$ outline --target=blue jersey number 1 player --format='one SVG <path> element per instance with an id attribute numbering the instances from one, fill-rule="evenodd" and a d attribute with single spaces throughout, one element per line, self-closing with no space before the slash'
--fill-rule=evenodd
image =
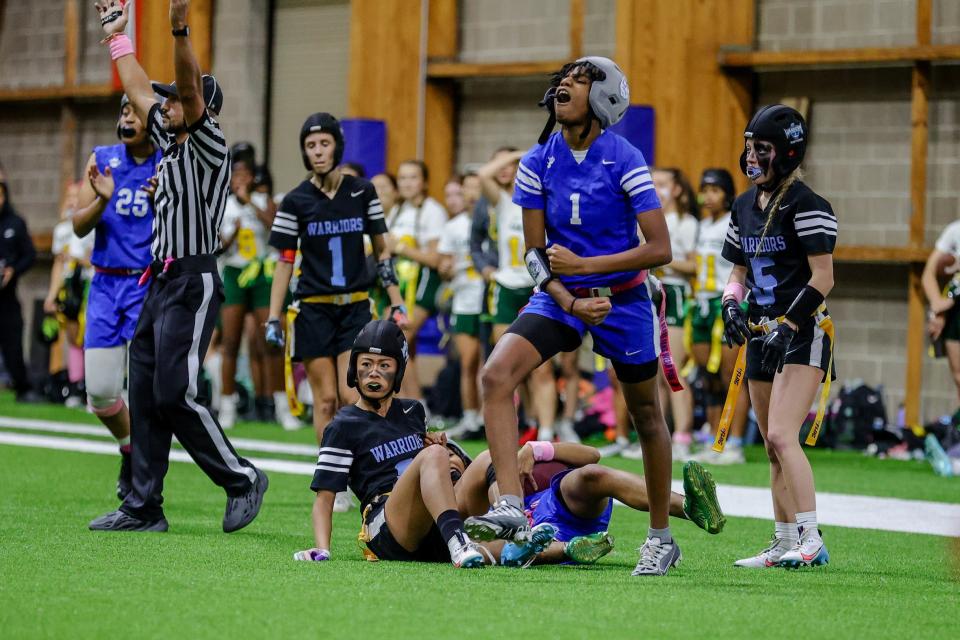
<path id="1" fill-rule="evenodd" d="M 605 129 L 621 119 L 629 103 L 629 88 L 623 73 L 613 61 L 600 57 L 585 57 L 568 64 L 556 74 L 542 104 L 552 113 L 539 143 L 522 158 L 516 178 L 514 201 L 522 207 L 527 267 L 538 289 L 489 358 L 482 374 L 484 418 L 502 499 L 488 514 L 467 520 L 469 535 L 479 539 L 526 537 L 529 527 L 525 516 L 517 463 L 517 418 L 513 403 L 514 389 L 532 370 L 561 351 L 577 349 L 585 332 L 592 334 L 595 352 L 612 360 L 641 443 L 650 505 L 650 529 L 633 575 L 663 575 L 682 558 L 670 532 L 668 519 L 671 475 L 671 442 L 657 398 L 659 339 L 656 312 L 645 284 L 646 270 L 671 262 L 669 235 L 651 177 L 642 154 L 621 137 Z M 547 137 L 556 120 L 562 130 Z M 645 242 L 639 241 L 638 223 Z"/>

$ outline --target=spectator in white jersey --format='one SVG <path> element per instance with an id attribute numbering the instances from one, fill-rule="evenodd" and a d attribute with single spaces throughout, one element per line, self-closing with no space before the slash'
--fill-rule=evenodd
<path id="1" fill-rule="evenodd" d="M 429 172 L 425 163 L 419 160 L 406 160 L 400 164 L 397 177 L 399 202 L 387 218 L 391 250 L 396 259 L 396 268 L 405 305 L 410 311 L 409 322 L 404 330 L 410 349 L 411 375 L 404 377 L 403 397 L 421 400 L 422 396 L 415 363 L 417 335 L 426 321 L 437 313 L 436 298 L 441 279 L 437 271 L 439 260 L 437 248 L 443 227 L 448 219 L 447 213 L 437 201 L 427 195 Z"/>
<path id="2" fill-rule="evenodd" d="M 960 219 L 947 226 L 940 235 L 926 263 L 922 277 L 923 288 L 929 305 L 928 332 L 933 339 L 943 341 L 943 345 L 960 401 L 960 313 L 956 305 L 956 299 L 960 294 Z M 956 414 L 960 415 L 960 408 Z"/>
<path id="3" fill-rule="evenodd" d="M 460 364 L 460 391 L 463 413 L 461 421 L 447 432 L 452 438 L 477 431 L 480 426 L 478 376 L 480 357 L 480 316 L 482 309 L 484 293 L 484 282 L 473 266 L 470 254 L 470 237 L 472 222 L 472 214 L 466 206 L 463 187 L 459 179 L 455 177 L 446 183 L 444 191 L 446 207 L 452 218 L 445 224 L 438 248 L 440 255 L 439 271 L 442 277 L 449 281 L 453 294 L 450 327 Z"/>
<path id="4" fill-rule="evenodd" d="M 694 298 L 685 322 L 694 361 L 706 373 L 707 387 L 707 420 L 715 429 L 719 422 L 726 394 L 736 364 L 737 350 L 723 344 L 722 292 L 734 265 L 721 254 L 731 218 L 730 209 L 736 197 L 734 181 L 726 169 L 708 169 L 703 172 L 700 183 L 700 193 L 705 215 L 700 221 L 695 257 L 697 270 L 694 286 Z M 742 445 L 749 404 L 749 394 L 741 393 L 738 397 L 730 435 L 722 452 L 716 452 L 711 448 L 696 456 L 697 460 L 714 464 L 735 464 L 745 462 Z"/>
<path id="5" fill-rule="evenodd" d="M 495 269 L 489 265 L 483 269 L 493 281 L 490 310 L 493 321 L 491 340 L 494 344 L 498 342 L 529 300 L 534 290 L 534 282 L 527 269 L 524 260 L 525 248 L 522 210 L 512 199 L 517 167 L 525 152 L 511 147 L 502 147 L 495 152 L 491 160 L 478 169 L 483 196 L 487 202 L 490 218 L 489 235 L 497 241 L 498 265 Z M 554 426 L 557 410 L 557 400 L 552 361 L 547 360 L 532 372 L 526 382 L 525 408 L 528 417 L 535 416 L 540 427 L 536 434 L 531 426 L 528 437 L 551 441 L 555 435 Z M 558 434 L 563 441 L 579 441 L 570 424 L 568 430 Z"/>
<path id="6" fill-rule="evenodd" d="M 673 261 L 658 271 L 666 298 L 666 315 L 671 353 L 678 366 L 682 366 L 687 357 L 684 341 L 684 327 L 687 298 L 690 292 L 690 278 L 695 275 L 696 267 L 693 256 L 697 237 L 698 215 L 695 196 L 683 172 L 675 168 L 656 168 L 652 174 L 662 206 L 671 241 Z M 683 461 L 690 455 L 691 432 L 693 425 L 693 397 L 688 385 L 678 392 L 672 392 L 662 372 L 660 376 L 661 407 L 669 407 L 673 428 L 673 458 Z"/>

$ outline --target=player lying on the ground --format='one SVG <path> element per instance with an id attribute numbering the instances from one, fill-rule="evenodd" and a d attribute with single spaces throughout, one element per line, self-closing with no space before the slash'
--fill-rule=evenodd
<path id="1" fill-rule="evenodd" d="M 533 544 L 519 544 L 494 541 L 482 545 L 490 562 L 492 558 L 499 558 L 502 564 L 515 565 L 568 562 L 593 563 L 611 551 L 614 540 L 607 532 L 615 499 L 638 511 L 650 511 L 645 477 L 596 464 L 600 458 L 598 450 L 589 446 L 572 443 L 531 442 L 523 446 L 518 454 L 518 463 L 525 493 L 525 508 L 533 528 Z M 670 495 L 670 517 L 690 520 L 713 535 L 722 531 L 726 521 L 716 497 L 715 484 L 709 472 L 696 462 L 688 462 L 683 469 L 685 495 L 674 492 Z M 466 468 L 455 487 L 460 513 L 466 516 L 486 513 L 500 498 L 489 451 L 484 451 Z M 541 525 L 549 525 L 556 540 L 547 546 L 536 538 L 548 539 L 548 531 Z"/>
<path id="2" fill-rule="evenodd" d="M 336 494 L 350 487 L 361 502 L 363 509 L 363 541 L 377 559 L 436 562 L 450 561 L 457 568 L 483 566 L 483 556 L 465 534 L 455 495 L 448 450 L 442 445 L 446 436 L 426 433 L 424 408 L 418 401 L 393 398 L 401 386 L 407 359 L 407 344 L 401 329 L 393 322 L 381 320 L 368 323 L 358 335 L 351 351 L 347 376 L 348 384 L 359 391 L 360 401 L 340 410 L 324 431 L 317 465 L 311 486 L 317 495 L 312 514 L 316 547 L 294 555 L 297 560 L 329 560 L 333 505 Z"/>

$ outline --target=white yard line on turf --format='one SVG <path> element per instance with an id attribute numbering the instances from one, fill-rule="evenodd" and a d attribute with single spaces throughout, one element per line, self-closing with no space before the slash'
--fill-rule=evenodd
<path id="1" fill-rule="evenodd" d="M 955 504 L 820 492 L 817 497 L 819 522 L 825 525 L 960 537 L 960 504 Z M 0 444 L 110 455 L 117 455 L 116 444 L 110 441 L 37 435 L 5 431 L 2 427 L 75 434 L 103 435 L 102 427 L 64 424 L 46 421 L 0 417 Z M 716 491 L 726 516 L 769 519 L 773 517 L 769 490 L 762 488 L 725 485 L 719 485 Z M 315 466 L 311 463 L 265 458 L 250 458 L 251 462 L 264 470 L 297 475 L 312 476 Z M 316 455 L 316 448 L 305 445 L 291 445 L 256 440 L 232 440 L 237 447 L 243 449 L 310 455 Z M 174 449 L 169 456 L 172 461 L 193 462 L 185 451 Z M 682 482 L 674 481 L 672 489 L 682 492 Z"/>
<path id="2" fill-rule="evenodd" d="M 68 424 L 42 420 L 13 418 L 0 415 L 0 428 L 10 428 L 46 432 L 98 436 L 110 438 L 110 434 L 105 427 L 92 425 Z M 229 439 L 237 449 L 270 453 L 277 453 L 293 455 L 302 455 L 317 458 L 319 450 L 318 446 L 276 442 L 254 439 L 234 438 Z"/>

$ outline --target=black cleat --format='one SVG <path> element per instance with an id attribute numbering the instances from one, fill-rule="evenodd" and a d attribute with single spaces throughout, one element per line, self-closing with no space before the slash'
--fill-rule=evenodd
<path id="1" fill-rule="evenodd" d="M 265 473 L 256 468 L 257 479 L 253 486 L 246 492 L 237 496 L 228 496 L 223 522 L 223 532 L 230 533 L 242 529 L 255 519 L 258 514 L 262 504 L 263 497 L 268 487 L 268 479 Z"/>
<path id="2" fill-rule="evenodd" d="M 116 490 L 118 499 L 123 502 L 127 496 L 132 490 L 132 465 L 130 453 L 125 453 L 121 451 L 121 464 Z"/>
<path id="3" fill-rule="evenodd" d="M 123 531 L 146 532 L 166 532 L 168 528 L 168 523 L 164 517 L 151 521 L 143 520 L 128 514 L 118 509 L 118 510 L 108 513 L 90 522 L 89 529 L 93 531 Z"/>

